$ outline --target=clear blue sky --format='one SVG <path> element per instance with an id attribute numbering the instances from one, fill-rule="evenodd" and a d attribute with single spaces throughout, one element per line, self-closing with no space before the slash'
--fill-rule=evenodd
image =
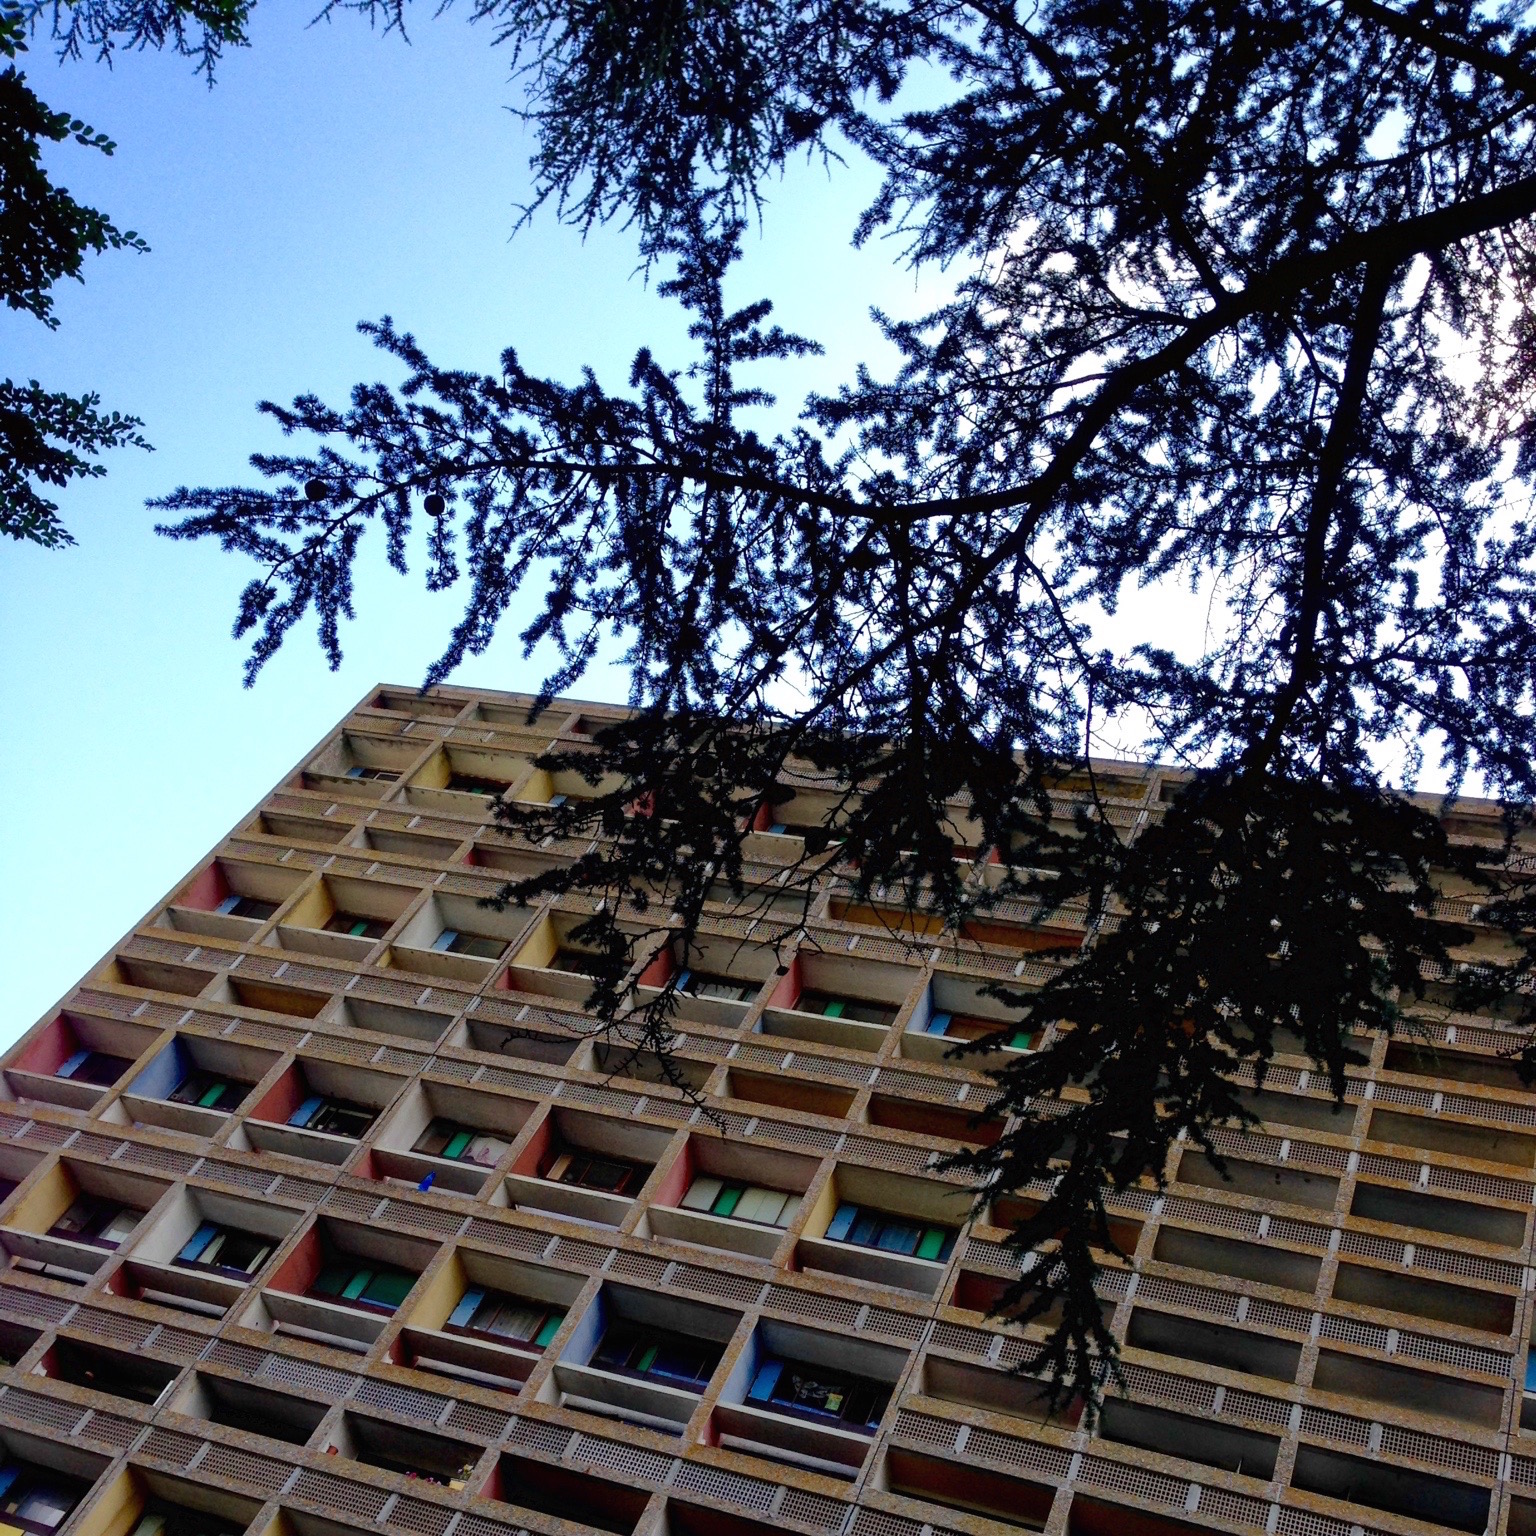
<path id="1" fill-rule="evenodd" d="M 70 390 L 98 389 L 107 405 L 140 414 L 157 452 L 113 455 L 108 477 L 67 491 L 61 511 L 80 544 L 62 553 L 0 543 L 0 818 L 0 1045 L 28 1027 L 209 849 L 374 681 L 417 682 L 458 608 L 372 566 L 341 673 L 331 675 L 307 635 L 244 692 L 230 623 L 247 568 L 213 549 L 156 539 L 144 500 L 177 485 L 244 480 L 246 455 L 277 440 L 252 406 L 309 388 L 338 401 L 352 382 L 383 372 L 354 323 L 389 312 L 443 360 L 487 369 L 510 341 L 531 366 L 569 379 L 586 362 L 617 386 L 638 343 L 679 339 L 678 317 L 635 277 L 633 241 L 618 231 L 583 240 L 545 215 L 513 238 L 514 206 L 527 192 L 528 141 L 514 116 L 507 57 L 460 17 L 418 15 L 410 47 L 349 18 L 309 28 L 306 9 L 259 7 L 250 48 L 229 57 L 210 93 L 179 59 L 148 54 L 60 68 L 42 47 L 26 63 L 38 92 L 116 139 L 115 158 L 62 149 L 51 162 L 64 185 L 150 240 L 151 254 L 101 256 L 58 292 L 59 331 L 0 314 L 4 371 Z M 846 236 L 872 184 L 863 174 L 828 178 L 819 170 L 796 172 L 770 209 L 734 297 L 776 296 L 781 321 L 830 343 L 833 377 L 871 350 L 870 304 L 909 313 L 919 301 L 889 248 L 850 254 Z M 527 689 L 537 678 L 509 638 L 456 681 Z M 589 680 L 587 696 L 622 698 L 624 677 L 612 669 Z"/>

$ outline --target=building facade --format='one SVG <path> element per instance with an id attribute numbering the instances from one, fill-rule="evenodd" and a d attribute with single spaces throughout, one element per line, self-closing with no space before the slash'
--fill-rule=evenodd
<path id="1" fill-rule="evenodd" d="M 807 776 L 749 837 L 751 913 L 721 907 L 681 988 L 680 1092 L 651 1061 L 588 1039 L 576 901 L 494 913 L 479 898 L 581 848 L 518 846 L 488 829 L 488 796 L 537 801 L 583 792 L 532 767 L 553 738 L 578 743 L 611 709 L 559 703 L 531 730 L 518 695 L 378 688 L 4 1059 L 0 1131 L 0 1536 L 577 1536 L 949 1536 L 1424 1535 L 1432 1530 L 1536 1534 L 1536 1396 L 1525 1398 L 1533 1293 L 1536 1097 L 1518 1082 L 1497 1019 L 1437 1015 L 1417 1038 L 1366 1038 L 1341 1111 L 1299 1058 L 1281 1058 L 1252 1103 L 1264 1126 L 1221 1136 L 1230 1182 L 1195 1148 L 1181 1148 L 1165 1190 L 1128 1190 L 1112 1207 L 1124 1262 L 1107 1261 L 1100 1296 L 1124 1348 L 1127 1394 L 1112 1394 L 1098 1425 L 1048 1417 L 1016 1365 L 1029 1343 L 986 1313 L 1013 1273 L 1006 1202 L 971 1220 L 968 1192 L 934 1166 L 974 1135 L 986 1080 L 945 1053 L 1006 1016 L 983 986 L 1041 976 L 1040 948 L 1089 938 L 1081 925 L 1003 905 L 956 943 L 903 913 L 855 906 L 830 882 L 792 953 L 772 942 L 790 921 L 777 876 L 804 851 L 798 829 L 819 821 L 826 789 Z M 1156 817 L 1170 786 L 1158 771 L 1107 767 L 1108 810 L 1130 833 Z M 1460 810 L 1455 835 L 1498 843 L 1490 808 Z M 967 847 L 977 881 L 996 876 L 997 854 Z M 1446 917 L 1476 916 L 1452 891 Z M 664 956 L 636 984 L 667 980 Z"/>

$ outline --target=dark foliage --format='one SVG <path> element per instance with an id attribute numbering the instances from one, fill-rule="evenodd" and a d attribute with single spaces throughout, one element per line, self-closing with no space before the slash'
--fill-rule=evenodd
<path id="1" fill-rule="evenodd" d="M 212 537 L 259 562 L 236 628 L 253 636 L 252 675 L 310 612 L 335 665 L 358 542 L 377 520 L 402 571 L 411 528 L 425 520 L 429 586 L 467 582 L 466 613 L 430 678 L 483 649 L 521 586 L 543 585 L 546 603 L 523 639 L 559 647 L 548 691 L 569 689 L 609 635 L 629 647 L 635 717 L 551 765 L 587 774 L 593 797 L 500 814 L 522 836 L 609 834 L 575 867 L 509 889 L 508 900 L 575 888 L 609 897 L 583 931 L 607 958 L 592 1001 L 613 1026 L 664 1048 L 675 998 L 636 1005 L 624 977 L 666 942 L 687 951 L 704 901 L 742 883 L 741 846 L 753 814 L 808 767 L 846 785 L 799 867 L 840 871 L 856 894 L 892 887 L 956 926 L 991 899 L 1077 902 L 1102 923 L 1078 964 L 1013 1000 L 1022 1016 L 1054 1028 L 1042 1050 L 999 1067 L 1001 1139 L 968 1161 L 988 1194 L 1027 1190 L 1037 1206 L 1017 1242 L 1041 1252 L 1003 1307 L 1063 1317 L 1037 1362 L 1063 1387 L 1094 1391 L 1113 1350 L 1092 1294 L 1107 1186 L 1163 1179 L 1174 1143 L 1244 1116 L 1229 1079 L 1299 1045 L 1340 1089 L 1357 1032 L 1411 1026 L 1411 1011 L 1475 1000 L 1519 1017 L 1531 912 L 1500 849 L 1479 863 L 1448 841 L 1432 806 L 1391 787 L 1435 756 L 1458 791 L 1472 774 L 1510 807 L 1509 834 L 1536 784 L 1536 524 L 1531 521 L 1536 38 L 1523 9 L 1347 0 L 1163 4 L 669 0 L 590 6 L 483 0 L 474 9 L 520 50 L 539 132 L 538 189 L 579 222 L 628 216 L 693 317 L 698 362 L 676 373 L 642 351 L 625 392 L 532 377 L 509 351 L 494 378 L 441 369 L 388 321 L 369 328 L 406 382 L 360 386 L 343 410 L 307 396 L 272 412 L 302 449 L 254 461 L 268 487 L 180 491 L 165 500 L 179 537 Z M 808 349 L 722 296 L 743 215 L 795 147 L 869 155 L 886 180 L 860 231 L 904 230 L 911 259 L 970 273 L 937 313 L 883 323 L 903 363 L 812 400 L 795 431 L 762 437 L 743 369 Z M 1093 791 L 1090 748 L 1106 722 L 1163 759 L 1202 766 L 1187 791 L 1129 841 Z M 1138 584 L 1208 608 L 1208 644 L 1179 655 L 1157 636 L 1116 655 L 1095 627 Z M 1430 904 L 1447 873 L 1483 888 L 1508 944 L 1474 968 Z M 955 842 L 1001 848 L 1011 871 L 998 886 L 967 880 Z M 1089 776 L 1086 800 L 1064 794 L 1067 773 Z"/>
<path id="2" fill-rule="evenodd" d="M 145 251 L 148 247 L 135 232 L 120 230 L 105 214 L 80 203 L 51 179 L 41 160 L 44 144 L 70 142 L 111 156 L 115 147 L 109 138 L 68 113 L 52 110 L 36 94 L 13 62 L 0 71 L 0 298 L 8 308 L 27 312 L 51 328 L 59 324 L 53 312 L 53 286 L 64 277 L 80 280 L 85 255 L 113 250 Z M 75 479 L 105 474 L 95 455 L 118 446 L 148 447 L 135 417 L 99 410 L 99 396 L 46 391 L 38 381 L 0 380 L 0 534 L 57 548 L 74 542 L 40 486 L 62 488 Z M 76 56 L 86 49 L 105 59 L 118 47 L 170 46 L 195 57 L 209 75 L 222 45 L 242 42 L 247 0 L 84 0 L 73 6 L 0 5 L 0 57 L 14 61 L 46 17 L 63 54 Z"/>

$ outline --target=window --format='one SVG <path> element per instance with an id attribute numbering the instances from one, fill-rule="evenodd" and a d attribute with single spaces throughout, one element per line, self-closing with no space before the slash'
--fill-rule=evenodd
<path id="1" fill-rule="evenodd" d="M 498 959 L 505 948 L 505 942 L 498 938 L 471 934 L 445 928 L 430 947 L 435 951 L 465 955 L 492 960 Z"/>
<path id="2" fill-rule="evenodd" d="M 115 1201 L 91 1195 L 78 1197 L 49 1230 L 47 1235 L 59 1237 L 115 1250 L 133 1231 L 144 1213 Z"/>
<path id="3" fill-rule="evenodd" d="M 324 931 L 372 939 L 382 938 L 391 925 L 389 921 L 371 918 L 352 913 L 338 911 L 324 924 Z"/>
<path id="4" fill-rule="evenodd" d="M 168 1096 L 169 1102 L 211 1109 L 231 1109 L 242 1099 L 250 1084 L 238 1082 L 221 1074 L 194 1067 L 188 1073 Z"/>
<path id="5" fill-rule="evenodd" d="M 435 1118 L 412 1147 L 412 1151 L 426 1155 L 492 1167 L 509 1150 L 511 1143 L 496 1136 L 462 1127 L 447 1119 Z"/>
<path id="6" fill-rule="evenodd" d="M 787 1227 L 802 1202 L 799 1194 L 701 1175 L 694 1179 L 681 1203 L 682 1208 L 766 1226 Z"/>
<path id="7" fill-rule="evenodd" d="M 825 1234 L 827 1240 L 940 1262 L 946 1261 L 953 1249 L 956 1233 L 953 1228 L 918 1222 L 844 1202 L 839 1206 Z"/>
<path id="8" fill-rule="evenodd" d="M 70 1479 L 9 1461 L 0 1465 L 0 1524 L 45 1536 L 57 1529 L 69 1516 L 84 1490 L 80 1484 Z"/>
<path id="9" fill-rule="evenodd" d="M 212 1223 L 204 1222 L 175 1256 L 173 1263 L 180 1266 L 206 1270 L 240 1279 L 247 1278 L 258 1270 L 273 1250 L 274 1242 L 265 1237 Z"/>
<path id="10" fill-rule="evenodd" d="M 491 1289 L 471 1287 L 465 1293 L 444 1326 L 446 1331 L 456 1332 L 503 1344 L 525 1344 L 541 1349 L 553 1339 L 567 1313 L 565 1308 L 541 1302 L 532 1301 Z"/>
<path id="11" fill-rule="evenodd" d="M 846 998 L 814 990 L 803 990 L 794 1005 L 795 1011 L 860 1022 L 888 1026 L 895 1018 L 898 1010 L 894 1007 L 863 999 Z"/>
<path id="12" fill-rule="evenodd" d="M 872 1433 L 879 1423 L 891 1395 L 891 1386 L 830 1368 L 770 1358 L 758 1367 L 746 1401 L 773 1412 L 836 1425 L 863 1433 Z"/>
<path id="13" fill-rule="evenodd" d="M 724 1351 L 721 1343 L 618 1320 L 609 1326 L 590 1362 L 591 1367 L 697 1393 L 702 1391 Z"/>
<path id="14" fill-rule="evenodd" d="M 288 1118 L 287 1125 L 355 1139 L 365 1133 L 375 1118 L 375 1111 L 348 1101 L 320 1096 L 314 1096 L 304 1101 Z"/>
<path id="15" fill-rule="evenodd" d="M 271 917 L 277 911 L 278 903 L 259 899 L 232 894 L 220 902 L 215 911 L 220 914 L 256 920 L 264 920 Z"/>
<path id="16" fill-rule="evenodd" d="M 642 1184 L 649 1171 L 645 1166 L 618 1158 L 576 1151 L 561 1153 L 551 1165 L 545 1177 L 550 1181 L 620 1195 L 630 1194 Z"/>
<path id="17" fill-rule="evenodd" d="M 374 781 L 392 780 L 398 776 L 396 770 L 384 768 L 355 765 L 348 769 L 345 776 L 349 778 Z"/>
<path id="18" fill-rule="evenodd" d="M 57 1068 L 54 1076 L 101 1087 L 112 1087 L 131 1064 L 131 1059 L 92 1050 L 82 1050 L 74 1053 Z"/>
<path id="19" fill-rule="evenodd" d="M 346 1260 L 325 1266 L 306 1294 L 311 1297 L 378 1313 L 392 1314 L 409 1293 L 418 1277 L 411 1272 L 389 1265 L 359 1266 Z"/>
<path id="20" fill-rule="evenodd" d="M 942 1012 L 933 1012 L 923 1033 L 960 1041 L 972 1041 L 990 1037 L 1008 1029 L 1004 1023 Z M 1026 1050 L 1031 1048 L 1034 1036 L 1032 1032 L 1024 1030 L 1013 1030 L 1006 1041 L 1007 1049 Z"/>
<path id="21" fill-rule="evenodd" d="M 446 787 L 451 790 L 482 795 L 492 798 L 500 798 L 510 787 L 507 782 L 462 773 L 454 772 L 450 776 Z"/>
<path id="22" fill-rule="evenodd" d="M 747 1001 L 757 993 L 758 983 L 743 984 L 728 976 L 683 969 L 676 980 L 676 990 L 682 993 L 703 998 L 712 998 L 735 1002 Z"/>

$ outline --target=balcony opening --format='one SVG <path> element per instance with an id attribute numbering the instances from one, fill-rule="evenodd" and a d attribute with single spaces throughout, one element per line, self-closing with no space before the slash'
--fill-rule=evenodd
<path id="1" fill-rule="evenodd" d="M 990 1412 L 1007 1414 L 1035 1424 L 1070 1430 L 1079 1424 L 1084 1406 L 1079 1398 L 1052 1406 L 1048 1386 L 1044 1382 L 1010 1369 L 977 1364 L 930 1353 L 924 1364 L 921 1391 L 928 1396 Z"/>
<path id="2" fill-rule="evenodd" d="M 134 1077 L 124 1091 L 121 1103 L 134 1122 L 205 1136 L 216 1134 L 232 1112 L 239 1108 L 255 1084 L 278 1059 L 277 1054 L 224 1040 L 214 1040 L 192 1035 L 176 1035 Z"/>
<path id="3" fill-rule="evenodd" d="M 1320 1352 L 1313 1382 L 1316 1390 L 1429 1414 L 1491 1429 L 1499 1427 L 1503 1391 L 1454 1377 L 1327 1349 Z"/>
<path id="4" fill-rule="evenodd" d="M 1116 1504 L 1111 1504 L 1090 1498 L 1079 1492 L 1074 1496 L 1069 1512 L 1067 1536 L 1208 1536 L 1209 1527 L 1197 1527 L 1169 1517 Z"/>
<path id="5" fill-rule="evenodd" d="M 213 860 L 179 890 L 156 920 L 156 926 L 193 934 L 243 942 L 255 936 L 306 879 L 302 870 L 282 869 L 266 864 L 223 858 Z M 337 827 L 330 840 L 334 842 L 342 829 Z"/>
<path id="6" fill-rule="evenodd" d="M 256 1148 L 337 1165 L 347 1162 L 358 1140 L 369 1131 L 382 1109 L 393 1101 L 404 1082 L 399 1076 L 314 1057 L 298 1061 L 286 1071 L 253 1108 L 243 1123 L 244 1134 Z"/>
<path id="7" fill-rule="evenodd" d="M 557 911 L 539 919 L 517 947 L 507 974 L 507 986 L 512 990 L 543 996 L 563 998 L 579 1002 L 589 995 L 599 956 L 576 936 L 585 918 Z"/>
<path id="8" fill-rule="evenodd" d="M 23 1101 L 35 1101 L 81 1110 L 92 1110 L 130 1070 L 135 1060 L 158 1036 L 158 1031 L 122 1021 L 102 1019 L 85 1013 L 60 1012 L 45 1028 L 11 1055 L 3 1075 L 10 1096 Z"/>
<path id="9" fill-rule="evenodd" d="M 507 1156 L 535 1106 L 531 1102 L 437 1081 L 417 1081 L 389 1113 L 359 1171 L 362 1176 L 471 1195 L 480 1194 L 494 1170 Z"/>
<path id="10" fill-rule="evenodd" d="M 436 891 L 400 928 L 381 963 L 390 967 L 480 986 L 528 924 L 528 913 L 512 906 L 500 912 L 480 906 L 474 898 Z"/>
<path id="11" fill-rule="evenodd" d="M 1453 1050 L 1398 1039 L 1389 1043 L 1384 1065 L 1387 1071 L 1431 1079 L 1438 1084 L 1447 1080 L 1490 1087 L 1511 1093 L 1530 1094 L 1534 1088 L 1522 1080 L 1515 1064 L 1506 1058 L 1459 1053 Z"/>
<path id="12" fill-rule="evenodd" d="M 584 1276 L 460 1248 L 409 1313 L 401 1342 L 400 1363 L 496 1389 L 516 1392 L 559 1332 L 584 1283 Z"/>
<path id="13" fill-rule="evenodd" d="M 874 1125 L 975 1147 L 992 1145 L 1000 1138 L 1003 1128 L 1002 1121 L 981 1119 L 979 1109 L 968 1109 L 877 1094 L 869 1102 L 869 1122 Z"/>
<path id="14" fill-rule="evenodd" d="M 692 1416 L 740 1319 L 737 1314 L 699 1303 L 616 1284 L 606 1284 L 576 1323 L 555 1367 L 554 1388 L 562 1406 L 672 1434 L 678 1434 Z"/>
<path id="15" fill-rule="evenodd" d="M 506 1198 L 517 1208 L 543 1211 L 609 1226 L 620 1225 L 671 1139 L 669 1133 L 648 1126 L 581 1111 L 550 1109 L 515 1159 L 505 1181 Z"/>
<path id="16" fill-rule="evenodd" d="M 1376 1309 L 1401 1313 L 1507 1337 L 1514 1325 L 1515 1297 L 1394 1271 L 1341 1262 L 1333 1293 L 1334 1299 Z"/>
<path id="17" fill-rule="evenodd" d="M 1227 1191 L 1263 1200 L 1283 1202 L 1315 1210 L 1332 1211 L 1336 1202 L 1339 1184 L 1338 1178 L 1294 1167 L 1265 1164 L 1234 1158 L 1225 1158 L 1225 1175 L 1204 1153 L 1188 1148 L 1181 1157 L 1176 1175 L 1178 1182 L 1198 1187 Z"/>
<path id="18" fill-rule="evenodd" d="M 1304 1253 L 1164 1225 L 1159 1232 L 1153 1249 L 1154 1260 L 1166 1264 L 1312 1295 L 1321 1271 L 1321 1259 Z"/>
<path id="19" fill-rule="evenodd" d="M 1468 1238 L 1478 1242 L 1509 1247 L 1524 1246 L 1526 1212 L 1361 1182 L 1357 1186 L 1350 1212 L 1363 1220 Z"/>
<path id="20" fill-rule="evenodd" d="M 651 1233 L 659 1237 L 771 1259 L 798 1215 L 805 1191 L 818 1169 L 816 1160 L 764 1147 L 748 1147 L 737 1141 L 695 1133 L 671 1165 L 652 1198 L 646 1218 Z"/>
<path id="21" fill-rule="evenodd" d="M 348 996 L 341 1000 L 333 1017 L 335 1023 L 344 1027 L 398 1040 L 403 1039 L 425 1044 L 436 1044 L 447 1030 L 453 1015 L 424 1009 L 374 1001 Z"/>
<path id="22" fill-rule="evenodd" d="M 74 1283 L 96 1274 L 135 1233 L 145 1214 L 165 1192 L 166 1185 L 118 1167 L 61 1161 L 46 1172 L 12 1207 L 0 1232 L 0 1240 L 16 1267 Z"/>
<path id="23" fill-rule="evenodd" d="M 903 966 L 860 962 L 842 956 L 798 952 L 775 985 L 757 1028 L 764 1034 L 868 1052 L 877 1051 L 914 988 L 919 973 Z"/>
<path id="24" fill-rule="evenodd" d="M 1005 1051 L 1027 1051 L 1035 1047 L 1037 1031 L 1017 1023 L 1017 1012 L 983 993 L 984 981 L 940 971 L 913 1010 L 902 1036 L 901 1055 L 930 1062 L 957 1061 L 959 1065 L 979 1066 L 993 1054 L 955 1058 L 956 1048 L 981 1039 L 999 1039 Z"/>
<path id="25" fill-rule="evenodd" d="M 1260 1091 L 1239 1093 L 1239 1097 L 1244 1106 L 1262 1122 L 1290 1127 L 1298 1127 L 1345 1137 L 1352 1135 L 1357 1106 L 1351 1102 L 1340 1103 L 1331 1097 L 1321 1098 L 1264 1089 Z"/>
<path id="26" fill-rule="evenodd" d="M 1490 1491 L 1436 1476 L 1303 1443 L 1298 1449 L 1291 1484 L 1297 1488 L 1450 1529 L 1479 1533 L 1487 1528 L 1490 1509 Z"/>
<path id="27" fill-rule="evenodd" d="M 448 1043 L 488 1054 L 517 1060 L 538 1061 L 553 1065 L 564 1065 L 588 1036 L 583 1033 L 557 1033 L 521 1023 L 497 1023 L 485 1018 L 471 1018 L 456 1027 Z"/>
<path id="28" fill-rule="evenodd" d="M 60 1336 L 43 1357 L 35 1373 L 51 1379 L 149 1406 L 159 1406 L 180 1374 L 180 1368 L 142 1356 L 126 1353 Z"/>
<path id="29" fill-rule="evenodd" d="M 1444 1119 L 1378 1109 L 1372 1111 L 1368 1134 L 1371 1140 L 1421 1150 L 1443 1152 L 1477 1161 L 1526 1168 L 1536 1167 L 1536 1137 L 1484 1125 L 1463 1124 Z"/>
<path id="30" fill-rule="evenodd" d="M 344 816 L 325 817 L 296 815 L 265 811 L 258 814 L 246 829 L 247 833 L 273 838 L 288 844 L 304 844 L 332 848 L 351 832 L 354 824 Z"/>
<path id="31" fill-rule="evenodd" d="M 732 1067 L 727 1072 L 726 1097 L 833 1119 L 843 1119 L 848 1115 L 858 1094 L 852 1089 L 780 1074 L 770 1075 L 746 1071 Z"/>
<path id="32" fill-rule="evenodd" d="M 411 774 L 405 789 L 405 800 L 414 809 L 435 811 L 483 822 L 491 818 L 494 803 L 504 798 L 515 784 L 527 777 L 532 761 L 525 753 L 496 750 L 476 750 L 456 745 L 437 750 Z"/>
<path id="33" fill-rule="evenodd" d="M 1294 1382 L 1300 1364 L 1302 1344 L 1194 1318 L 1137 1308 L 1132 1312 L 1125 1342 L 1132 1347 L 1228 1370 L 1285 1382 Z"/>
<path id="34" fill-rule="evenodd" d="M 969 1205 L 968 1192 L 938 1182 L 840 1164 L 820 1196 L 796 1248 L 799 1262 L 804 1270 L 828 1272 L 929 1295 L 936 1295 Z"/>
<path id="35" fill-rule="evenodd" d="M 303 1234 L 269 1279 L 247 1323 L 349 1349 L 365 1348 L 374 1342 L 409 1294 L 436 1251 L 434 1244 L 391 1231 L 322 1219 Z"/>
<path id="36" fill-rule="evenodd" d="M 415 885 L 389 884 L 380 879 L 363 879 L 326 875 L 295 901 L 269 939 L 284 949 L 352 962 L 363 962 L 398 921 L 419 893 Z"/>
<path id="37" fill-rule="evenodd" d="M 1215 1420 L 1195 1417 L 1111 1397 L 1104 1402 L 1098 1431 L 1102 1438 L 1265 1481 L 1273 1478 L 1279 1446 L 1278 1438 Z"/>
<path id="38" fill-rule="evenodd" d="M 631 1485 L 617 1483 L 584 1470 L 579 1472 L 503 1451 L 486 1492 L 489 1497 L 514 1506 L 609 1532 L 614 1536 L 630 1536 L 649 1502 L 649 1491 Z"/>
<path id="39" fill-rule="evenodd" d="M 293 1445 L 305 1445 L 329 1411 L 327 1403 L 272 1390 L 205 1371 L 197 1372 L 172 1404 L 177 1412 Z"/>
<path id="40" fill-rule="evenodd" d="M 18 1458 L 6 1450 L 0 1457 L 0 1523 L 35 1536 L 50 1536 L 63 1525 L 91 1487 L 88 1479 L 63 1473 Z"/>
<path id="41" fill-rule="evenodd" d="M 235 976 L 224 977 L 217 991 L 209 994 L 210 1000 L 225 1002 L 291 1019 L 314 1019 L 330 1000 L 330 995 L 285 985 L 256 981 Z"/>
<path id="42" fill-rule="evenodd" d="M 414 742 L 383 739 L 376 735 L 347 731 L 331 741 L 307 763 L 299 778 L 299 787 L 319 791 L 348 799 L 383 800 L 420 749 Z"/>
<path id="43" fill-rule="evenodd" d="M 357 1462 L 447 1489 L 458 1490 L 467 1487 L 481 1453 L 476 1446 L 347 1411 L 332 1433 L 328 1449 Z"/>
<path id="44" fill-rule="evenodd" d="M 1053 1487 L 978 1466 L 972 1461 L 964 1464 L 904 1449 L 892 1449 L 885 1458 L 886 1481 L 893 1492 L 949 1508 L 977 1513 L 1022 1530 L 1043 1531 L 1055 1493 Z"/>
<path id="45" fill-rule="evenodd" d="M 664 1060 L 658 1053 L 598 1039 L 592 1043 L 591 1070 L 605 1076 L 658 1085 L 665 1085 L 696 1093 L 702 1092 L 714 1071 L 714 1062 L 699 1062 L 675 1054 Z"/>
<path id="46" fill-rule="evenodd" d="M 760 1322 L 722 1389 L 712 1422 L 716 1440 L 724 1447 L 843 1478 L 853 1477 L 862 1466 L 908 1359 L 907 1352 L 861 1339 L 838 1337 L 766 1318 Z"/>
<path id="47" fill-rule="evenodd" d="M 440 837 L 376 826 L 360 827 L 350 846 L 395 856 L 408 860 L 413 864 L 447 864 L 454 860 L 465 840 L 452 836 Z"/>

